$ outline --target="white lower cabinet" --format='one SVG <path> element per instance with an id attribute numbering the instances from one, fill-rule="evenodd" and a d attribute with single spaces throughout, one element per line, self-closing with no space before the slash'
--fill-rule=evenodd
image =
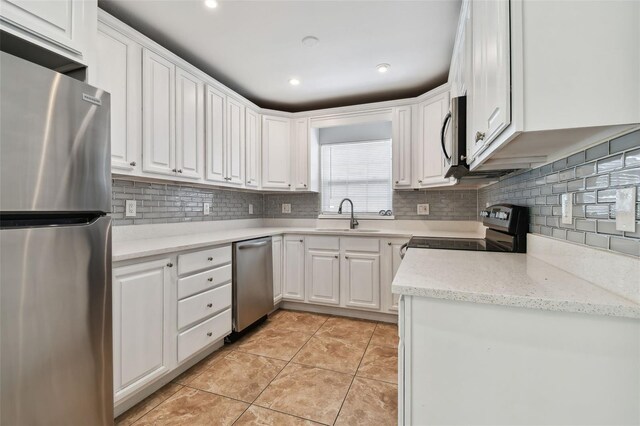
<path id="1" fill-rule="evenodd" d="M 301 301 L 305 301 L 305 290 L 304 279 L 305 279 L 304 268 L 305 251 L 304 246 L 304 236 L 300 235 L 285 235 L 284 237 L 283 284 L 283 299 Z"/>
<path id="2" fill-rule="evenodd" d="M 398 301 L 399 297 L 397 294 L 393 294 L 391 289 L 393 280 L 402 260 L 401 255 L 401 247 L 410 240 L 407 238 L 394 238 L 390 239 L 385 239 L 381 240 L 381 289 L 382 293 L 381 298 L 383 312 L 398 312 Z"/>
<path id="3" fill-rule="evenodd" d="M 360 253 L 346 251 L 342 261 L 342 282 L 344 290 L 344 305 L 348 307 L 355 307 L 379 310 L 380 306 L 380 255 L 372 253 Z"/>
<path id="4" fill-rule="evenodd" d="M 336 305 L 340 304 L 340 272 L 339 251 L 332 251 L 307 249 L 305 262 L 306 276 L 305 284 L 306 288 L 308 302 Z"/>
<path id="5" fill-rule="evenodd" d="M 140 389 L 171 370 L 175 364 L 175 333 L 175 325 L 172 321 L 174 311 L 172 304 L 175 300 L 171 293 L 173 277 L 173 260 L 168 258 L 114 268 L 113 273 L 113 343 L 114 365 L 114 389 L 116 402 Z"/>
<path id="6" fill-rule="evenodd" d="M 282 299 L 283 296 L 282 291 L 282 254 L 283 240 L 281 236 L 274 236 L 272 239 L 272 248 L 273 270 L 273 288 L 274 304 L 279 303 Z"/>

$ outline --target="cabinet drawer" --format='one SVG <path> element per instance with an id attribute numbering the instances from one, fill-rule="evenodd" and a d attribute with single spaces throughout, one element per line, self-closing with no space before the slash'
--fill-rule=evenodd
<path id="1" fill-rule="evenodd" d="M 341 245 L 342 250 L 349 251 L 367 252 L 371 252 L 378 253 L 380 249 L 379 246 L 379 240 L 375 238 L 367 238 L 349 237 L 341 238 Z"/>
<path id="2" fill-rule="evenodd" d="M 226 265 L 190 276 L 178 279 L 178 299 L 182 299 L 232 280 L 232 267 L 230 263 Z"/>
<path id="3" fill-rule="evenodd" d="M 178 275 L 183 275 L 192 272 L 220 265 L 231 262 L 232 257 L 231 246 L 227 245 L 228 246 L 219 247 L 200 251 L 181 255 L 178 256 Z"/>
<path id="4" fill-rule="evenodd" d="M 228 309 L 200 324 L 178 335 L 178 362 L 182 362 L 189 357 L 208 345 L 217 341 L 231 333 L 232 320 L 231 313 L 231 309 Z"/>
<path id="5" fill-rule="evenodd" d="M 185 299 L 178 302 L 178 329 L 181 329 L 217 312 L 230 307 L 232 299 L 232 292 L 231 283 L 225 285 Z"/>
<path id="6" fill-rule="evenodd" d="M 307 249 L 334 250 L 335 251 L 339 250 L 340 242 L 339 237 L 325 236 L 311 236 L 306 238 Z"/>

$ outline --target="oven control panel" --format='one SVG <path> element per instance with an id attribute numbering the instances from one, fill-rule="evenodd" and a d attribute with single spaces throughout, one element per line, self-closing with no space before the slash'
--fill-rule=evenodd
<path id="1" fill-rule="evenodd" d="M 480 216 L 482 219 L 484 225 L 492 229 L 498 230 L 512 234 L 521 233 L 526 233 L 528 230 L 527 207 L 519 206 L 508 204 L 497 204 L 486 208 L 480 212 Z"/>

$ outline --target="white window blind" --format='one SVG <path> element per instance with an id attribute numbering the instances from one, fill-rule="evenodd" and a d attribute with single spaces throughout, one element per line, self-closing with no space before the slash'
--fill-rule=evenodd
<path id="1" fill-rule="evenodd" d="M 321 146 L 322 213 L 327 214 L 337 213 L 340 201 L 344 198 L 349 198 L 354 202 L 354 212 L 377 214 L 381 210 L 392 210 L 392 150 L 391 139 L 386 140 L 327 144 Z M 347 202 L 343 207 L 343 212 L 350 212 L 350 206 Z"/>

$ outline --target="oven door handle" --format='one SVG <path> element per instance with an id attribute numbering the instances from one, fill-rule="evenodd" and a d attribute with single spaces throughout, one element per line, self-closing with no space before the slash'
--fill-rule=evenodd
<path id="1" fill-rule="evenodd" d="M 400 247 L 399 254 L 401 259 L 403 259 L 405 255 L 408 248 L 408 244 L 409 244 L 408 242 L 404 244 Z"/>

